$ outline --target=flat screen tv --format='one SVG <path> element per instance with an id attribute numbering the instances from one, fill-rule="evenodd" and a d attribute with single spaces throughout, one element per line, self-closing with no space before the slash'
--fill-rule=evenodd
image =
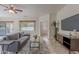
<path id="1" fill-rule="evenodd" d="M 61 23 L 61 29 L 64 30 L 69 31 L 73 31 L 75 28 L 78 32 L 79 30 L 79 14 L 77 14 L 75 15 L 62 20 Z"/>

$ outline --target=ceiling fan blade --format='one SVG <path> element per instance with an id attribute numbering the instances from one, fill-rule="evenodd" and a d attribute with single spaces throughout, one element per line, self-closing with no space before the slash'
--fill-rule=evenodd
<path id="1" fill-rule="evenodd" d="M 16 10 L 15 13 L 17 13 Z"/>
<path id="2" fill-rule="evenodd" d="M 14 10 L 18 11 L 23 12 L 23 10 L 17 9 Z"/>
<path id="3" fill-rule="evenodd" d="M 8 8 L 7 6 L 0 4 L 2 6 Z"/>
<path id="4" fill-rule="evenodd" d="M 16 13 L 18 12 L 16 10 L 12 10 Z"/>

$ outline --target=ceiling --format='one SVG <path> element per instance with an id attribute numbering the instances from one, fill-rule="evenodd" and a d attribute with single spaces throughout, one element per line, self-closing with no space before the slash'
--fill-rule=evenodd
<path id="1" fill-rule="evenodd" d="M 0 17 L 4 17 L 7 18 L 5 17 L 10 18 L 24 18 L 22 17 L 31 18 L 37 18 L 44 15 L 48 13 L 56 13 L 62 8 L 66 5 L 62 4 L 14 4 L 15 7 L 19 9 L 22 9 L 23 11 L 24 12 L 19 12 L 16 14 L 9 14 L 8 11 L 4 11 L 5 8 L 6 10 L 6 8 L 0 5 Z M 5 6 L 9 6 L 7 5 L 5 4 Z"/>

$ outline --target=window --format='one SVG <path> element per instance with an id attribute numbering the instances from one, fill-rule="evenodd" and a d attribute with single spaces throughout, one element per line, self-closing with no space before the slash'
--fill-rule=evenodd
<path id="1" fill-rule="evenodd" d="M 12 32 L 13 26 L 12 22 L 8 22 L 2 21 L 0 23 L 0 36 L 5 36 L 7 34 Z"/>
<path id="2" fill-rule="evenodd" d="M 20 30 L 23 31 L 35 31 L 35 22 L 33 21 L 21 21 L 20 24 Z"/>
<path id="3" fill-rule="evenodd" d="M 7 23 L 6 26 L 6 31 L 7 35 L 8 33 L 12 33 L 13 29 L 13 24 L 11 23 Z"/>
<path id="4" fill-rule="evenodd" d="M 6 25 L 4 24 L 0 24 L 0 36 L 2 36 L 6 34 Z"/>

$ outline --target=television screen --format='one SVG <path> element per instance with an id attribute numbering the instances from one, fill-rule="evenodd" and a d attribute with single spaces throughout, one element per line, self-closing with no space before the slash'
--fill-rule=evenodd
<path id="1" fill-rule="evenodd" d="M 72 16 L 62 20 L 61 23 L 61 29 L 64 30 L 69 31 L 73 31 L 75 28 L 78 32 L 79 30 L 79 14 Z"/>

